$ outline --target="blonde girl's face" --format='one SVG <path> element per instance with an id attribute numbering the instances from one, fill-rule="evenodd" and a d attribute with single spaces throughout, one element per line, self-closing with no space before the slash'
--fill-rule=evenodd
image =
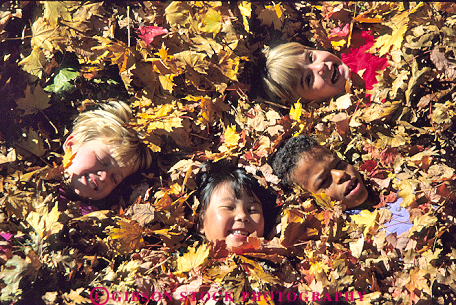
<path id="1" fill-rule="evenodd" d="M 203 228 L 201 231 L 209 241 L 225 240 L 227 248 L 237 247 L 246 242 L 248 236 L 258 237 L 262 237 L 264 232 L 264 219 L 263 215 L 262 204 L 256 196 L 250 196 L 246 191 L 242 191 L 240 198 L 236 198 L 235 193 L 230 182 L 225 182 L 218 185 L 214 190 L 211 196 L 210 201 L 204 215 Z"/>
<path id="2" fill-rule="evenodd" d="M 297 57 L 304 67 L 302 76 L 298 79 L 297 92 L 302 98 L 308 101 L 322 101 L 335 96 L 345 90 L 345 85 L 350 76 L 350 69 L 336 56 L 330 52 L 309 49 Z"/>
<path id="3" fill-rule="evenodd" d="M 99 200 L 109 195 L 114 188 L 119 184 L 128 176 L 133 173 L 133 166 L 120 167 L 110 153 L 111 147 L 97 140 L 93 140 L 84 143 L 78 147 L 77 151 L 72 151 L 75 155 L 69 167 L 64 170 L 70 177 L 69 183 L 69 188 L 75 193 L 81 197 L 95 200 Z M 64 145 L 64 149 L 71 148 L 75 142 L 73 137 L 69 136 Z"/>

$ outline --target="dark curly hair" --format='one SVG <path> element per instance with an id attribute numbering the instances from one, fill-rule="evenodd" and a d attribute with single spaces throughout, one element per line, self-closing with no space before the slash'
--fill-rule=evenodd
<path id="1" fill-rule="evenodd" d="M 319 145 L 317 140 L 307 135 L 301 135 L 288 139 L 285 143 L 275 154 L 273 158 L 272 165 L 273 170 L 275 175 L 277 175 L 281 181 L 282 184 L 290 186 L 293 184 L 292 177 L 293 172 L 302 157 L 303 153 L 307 153 L 311 152 L 311 150 Z"/>
<path id="2" fill-rule="evenodd" d="M 236 166 L 230 162 L 225 160 L 221 160 L 216 162 L 209 161 L 204 163 L 200 168 L 195 180 L 197 185 L 196 197 L 199 201 L 198 213 L 199 217 L 198 225 L 200 229 L 204 222 L 205 213 L 207 209 L 213 192 L 218 185 L 225 182 L 231 182 L 231 186 L 237 199 L 241 198 L 243 190 L 250 196 L 256 195 L 262 204 L 264 221 L 265 225 L 264 230 L 264 237 L 268 236 L 275 224 L 278 209 L 276 206 L 276 198 L 270 191 L 259 185 L 258 181 L 242 168 Z"/>

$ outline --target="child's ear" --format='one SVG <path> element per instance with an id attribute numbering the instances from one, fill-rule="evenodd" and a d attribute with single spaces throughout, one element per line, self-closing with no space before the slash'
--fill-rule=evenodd
<path id="1" fill-rule="evenodd" d="M 65 141 L 63 145 L 63 150 L 66 151 L 69 147 L 71 150 L 71 146 L 72 147 L 74 143 L 74 139 L 73 135 L 70 135 Z"/>
<path id="2" fill-rule="evenodd" d="M 199 233 L 204 234 L 205 234 L 204 225 L 205 224 L 198 223 L 198 229 Z"/>

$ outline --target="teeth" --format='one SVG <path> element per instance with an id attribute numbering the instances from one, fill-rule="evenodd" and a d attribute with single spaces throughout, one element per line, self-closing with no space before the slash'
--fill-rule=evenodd
<path id="1" fill-rule="evenodd" d="M 333 68 L 333 72 L 331 78 L 332 83 L 335 83 L 337 80 L 338 69 L 338 65 L 334 64 Z"/>
<path id="2" fill-rule="evenodd" d="M 90 187 L 94 189 L 95 190 L 97 189 L 96 185 L 89 176 L 90 175 L 86 175 L 86 179 Z"/>
<path id="3" fill-rule="evenodd" d="M 357 185 L 357 181 L 353 181 L 349 187 L 346 193 L 349 194 Z"/>
<path id="4" fill-rule="evenodd" d="M 232 230 L 231 233 L 232 234 L 247 236 L 249 235 L 248 232 L 239 230 Z"/>

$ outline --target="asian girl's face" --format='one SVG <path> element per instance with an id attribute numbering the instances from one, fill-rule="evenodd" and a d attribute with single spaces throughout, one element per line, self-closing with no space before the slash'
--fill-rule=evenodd
<path id="1" fill-rule="evenodd" d="M 256 195 L 251 196 L 243 189 L 240 198 L 236 198 L 235 193 L 230 182 L 223 182 L 216 187 L 212 194 L 207 208 L 204 214 L 203 227 L 201 231 L 209 241 L 225 240 L 227 248 L 237 247 L 246 242 L 248 236 L 258 237 L 262 237 L 264 232 L 264 221 L 262 205 Z"/>
<path id="2" fill-rule="evenodd" d="M 322 101 L 331 98 L 344 91 L 346 82 L 350 76 L 350 69 L 336 56 L 330 52 L 309 49 L 297 57 L 304 67 L 302 76 L 298 79 L 297 92 L 302 98 L 308 101 Z"/>
<path id="3" fill-rule="evenodd" d="M 120 167 L 110 153 L 111 146 L 97 140 L 93 140 L 84 143 L 78 147 L 77 151 L 71 152 L 75 155 L 69 166 L 65 169 L 65 173 L 69 175 L 70 179 L 68 184 L 70 189 L 75 193 L 81 197 L 96 200 L 102 199 L 111 193 L 112 190 L 128 176 L 133 173 L 133 166 Z M 71 136 L 67 138 L 63 147 L 65 150 L 73 147 L 74 142 L 74 138 Z"/>

